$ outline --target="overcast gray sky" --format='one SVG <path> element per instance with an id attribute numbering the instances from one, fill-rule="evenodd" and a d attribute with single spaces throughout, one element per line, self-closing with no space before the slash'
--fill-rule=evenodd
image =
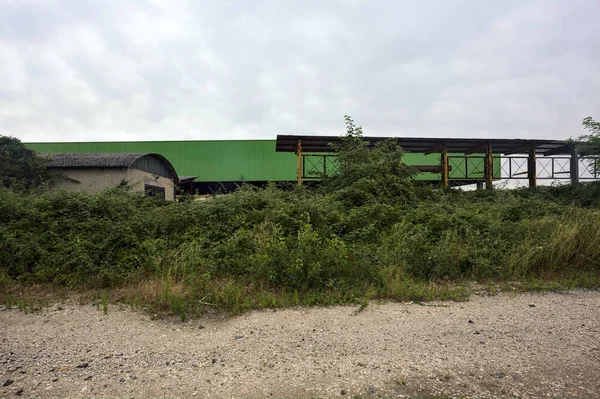
<path id="1" fill-rule="evenodd" d="M 581 134 L 580 122 L 588 114 L 600 119 L 600 2 L 596 0 L 465 1 L 436 0 L 306 0 L 300 1 L 228 0 L 88 0 L 0 0 L 0 132 L 28 141 L 224 139 L 274 138 L 278 134 L 344 134 L 344 114 L 349 114 L 365 128 L 365 135 L 452 137 L 565 138 Z"/>

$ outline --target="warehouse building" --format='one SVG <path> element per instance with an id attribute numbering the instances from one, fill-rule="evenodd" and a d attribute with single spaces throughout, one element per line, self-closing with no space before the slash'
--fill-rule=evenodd
<path id="1" fill-rule="evenodd" d="M 51 177 L 50 187 L 68 191 L 83 191 L 93 193 L 102 191 L 110 187 L 114 187 L 125 183 L 130 185 L 134 191 L 144 191 L 147 195 L 169 200 L 174 200 L 176 186 L 180 181 L 171 163 L 164 156 L 154 153 L 56 153 L 43 155 L 48 158 L 48 167 Z"/>
<path id="2" fill-rule="evenodd" d="M 324 174 L 336 173 L 337 160 L 329 144 L 339 142 L 339 137 L 278 135 L 276 140 L 141 141 L 119 142 L 77 142 L 25 143 L 27 147 L 41 153 L 119 153 L 158 154 L 168 159 L 181 178 L 173 180 L 183 192 L 205 194 L 221 190 L 230 191 L 243 182 L 260 186 L 272 182 L 287 182 L 300 184 L 318 179 Z M 560 140 L 527 139 L 419 138 L 400 137 L 396 139 L 405 152 L 403 161 L 420 172 L 415 178 L 419 181 L 428 181 L 445 187 L 476 183 L 480 186 L 491 186 L 494 181 L 509 179 L 524 179 L 533 187 L 541 180 L 551 181 L 562 180 L 593 180 L 599 177 L 590 162 L 578 157 L 571 143 Z M 382 137 L 364 137 L 372 144 L 390 138 Z"/>
<path id="3" fill-rule="evenodd" d="M 287 182 L 294 183 L 298 181 L 297 155 L 292 152 L 281 152 L 276 150 L 277 140 L 208 140 L 204 141 L 159 141 L 103 142 L 69 142 L 25 143 L 27 147 L 41 153 L 151 153 L 160 154 L 170 161 L 180 177 L 179 188 L 184 192 L 205 194 L 221 190 L 232 190 L 238 185 L 244 183 L 261 186 L 271 182 Z M 329 157 L 327 161 L 307 152 L 303 158 L 302 173 L 305 181 L 316 180 L 316 173 L 322 170 L 323 162 L 327 162 L 327 172 L 335 170 L 335 159 Z M 439 165 L 439 154 L 426 155 L 414 153 L 406 153 L 404 159 L 408 165 Z M 440 181 L 440 173 L 430 172 L 418 174 L 417 179 L 436 182 Z"/>

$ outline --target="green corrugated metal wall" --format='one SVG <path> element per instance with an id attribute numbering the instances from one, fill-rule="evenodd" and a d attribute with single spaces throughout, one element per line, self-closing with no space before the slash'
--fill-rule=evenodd
<path id="1" fill-rule="evenodd" d="M 179 176 L 198 176 L 197 181 L 204 182 L 251 181 L 296 181 L 297 158 L 295 154 L 275 152 L 276 140 L 232 140 L 230 141 L 175 141 L 121 142 L 80 142 L 24 143 L 28 147 L 40 153 L 124 153 L 128 152 L 161 154 L 171 162 Z M 407 153 L 404 159 L 408 165 L 439 165 L 440 154 L 427 155 Z M 418 180 L 440 180 L 440 174 L 424 173 L 417 175 Z M 494 161 L 494 176 L 500 177 L 500 162 Z M 464 178 L 457 170 L 450 177 L 457 179 Z"/>
<path id="2" fill-rule="evenodd" d="M 172 163 L 178 175 L 183 176 L 198 176 L 198 181 L 209 182 L 242 181 L 283 181 L 296 179 L 296 169 L 297 161 L 294 153 L 279 153 L 275 151 L 275 140 L 238 140 L 236 141 L 171 141 L 149 142 L 92 142 L 70 143 L 26 143 L 27 147 L 42 153 L 99 153 L 132 152 L 143 153 L 148 152 L 161 154 Z"/>

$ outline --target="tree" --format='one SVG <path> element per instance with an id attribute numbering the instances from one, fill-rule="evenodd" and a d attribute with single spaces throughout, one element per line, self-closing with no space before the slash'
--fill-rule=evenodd
<path id="1" fill-rule="evenodd" d="M 381 202 L 392 203 L 405 202 L 413 197 L 413 187 L 412 180 L 415 170 L 404 163 L 402 159 L 404 153 L 397 140 L 392 138 L 388 140 L 378 142 L 374 145 L 364 138 L 362 127 L 356 126 L 351 116 L 345 116 L 346 124 L 346 135 L 341 138 L 341 143 L 331 147 L 337 155 L 338 173 L 324 179 L 323 186 L 327 192 L 331 192 L 347 204 L 353 206 L 360 206 L 368 203 Z"/>
<path id="2" fill-rule="evenodd" d="M 590 159 L 594 165 L 596 173 L 600 173 L 600 122 L 596 121 L 589 116 L 583 119 L 582 124 L 585 130 L 589 132 L 589 134 L 580 136 L 577 140 L 576 148 L 580 155 Z"/>
<path id="3" fill-rule="evenodd" d="M 48 179 L 46 164 L 46 160 L 37 156 L 35 152 L 25 147 L 19 139 L 13 137 L 0 135 L 0 177 L 2 182 L 2 186 L 9 188 L 20 190 L 26 190 L 38 187 L 44 184 Z"/>

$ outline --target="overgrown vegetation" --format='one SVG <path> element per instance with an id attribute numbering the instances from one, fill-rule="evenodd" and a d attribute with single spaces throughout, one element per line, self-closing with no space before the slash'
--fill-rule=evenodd
<path id="1" fill-rule="evenodd" d="M 41 186 L 47 181 L 48 177 L 45 160 L 37 156 L 33 150 L 28 149 L 16 138 L 0 135 L 0 170 L 1 186 L 17 190 L 27 190 L 37 188 Z"/>
<path id="2" fill-rule="evenodd" d="M 95 290 L 105 312 L 108 308 L 106 293 L 134 305 L 177 313 L 182 319 L 214 309 L 235 313 L 255 308 L 352 303 L 364 306 L 369 299 L 412 300 L 450 299 L 461 300 L 468 297 L 470 282 L 505 284 L 516 281 L 535 289 L 568 285 L 588 287 L 600 287 L 600 240 L 599 183 L 532 190 L 463 192 L 413 185 L 412 170 L 402 163 L 402 150 L 389 141 L 368 150 L 360 136 L 361 132 L 349 118 L 347 138 L 338 150 L 342 163 L 340 174 L 314 189 L 281 190 L 273 185 L 263 189 L 243 187 L 233 194 L 218 196 L 211 200 L 169 203 L 137 195 L 120 187 L 95 195 L 59 192 L 31 193 L 0 188 L 0 287 L 7 291 L 16 284 L 48 284 L 80 290 Z"/>
<path id="3" fill-rule="evenodd" d="M 595 162 L 594 165 L 596 173 L 600 173 L 600 122 L 596 121 L 591 117 L 587 116 L 582 122 L 582 126 L 588 133 L 588 134 L 581 136 L 577 139 L 577 149 L 579 153 Z"/>

